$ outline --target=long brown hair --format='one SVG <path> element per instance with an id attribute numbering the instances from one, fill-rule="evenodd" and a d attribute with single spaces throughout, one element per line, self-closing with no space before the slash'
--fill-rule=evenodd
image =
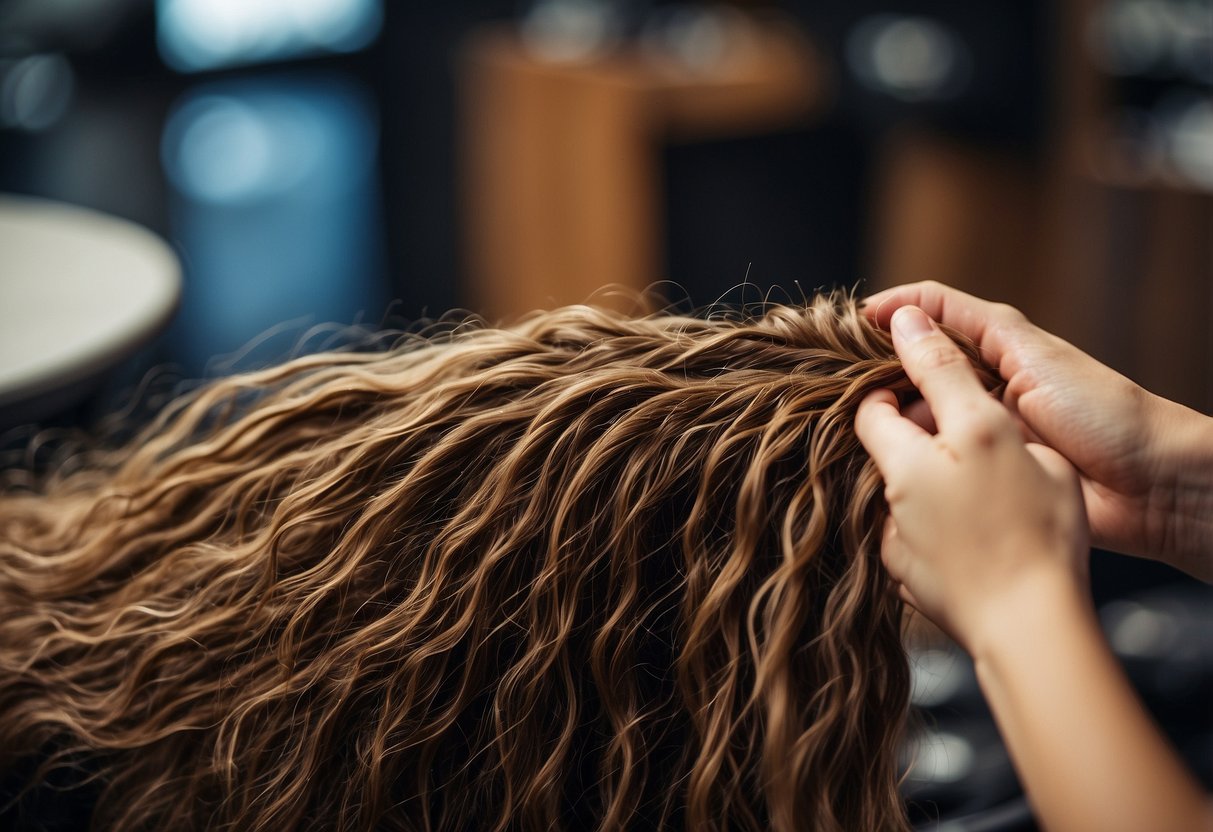
<path id="1" fill-rule="evenodd" d="M 469 324 L 439 337 L 410 338 L 382 352 L 331 351 L 215 382 L 169 406 L 133 443 L 0 494 L 0 770 L 40 754 L 40 776 L 88 758 L 99 789 L 94 825 L 119 829 L 615 829 L 660 826 L 713 829 L 905 830 L 896 758 L 908 701 L 908 667 L 899 634 L 902 608 L 878 559 L 883 484 L 851 430 L 857 404 L 876 387 L 911 392 L 887 335 L 867 323 L 849 296 L 838 294 L 711 320 L 665 313 L 637 317 L 581 305 L 537 314 L 503 330 Z"/>

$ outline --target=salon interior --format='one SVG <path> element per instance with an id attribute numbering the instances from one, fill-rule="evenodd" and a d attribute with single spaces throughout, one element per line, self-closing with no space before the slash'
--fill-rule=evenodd
<path id="1" fill-rule="evenodd" d="M 87 430 L 110 414 L 192 383 L 326 347 L 348 326 L 411 328 L 459 309 L 496 321 L 594 297 L 605 303 L 668 303 L 689 309 L 795 300 L 823 287 L 855 288 L 860 294 L 927 278 L 1021 308 L 1031 319 L 1157 393 L 1207 413 L 1213 408 L 1213 3 L 1208 0 L 737 0 L 726 2 L 631 0 L 0 0 L 0 449 L 3 465 L 28 464 L 28 437 L 39 431 Z M 1152 714 L 1207 789 L 1213 781 L 1213 591 L 1163 565 L 1100 552 L 1091 563 L 1094 595 L 1108 640 Z M 904 794 L 921 830 L 1027 830 L 1037 828 L 966 656 L 938 633 L 919 632 L 910 646 L 918 727 L 907 742 Z"/>

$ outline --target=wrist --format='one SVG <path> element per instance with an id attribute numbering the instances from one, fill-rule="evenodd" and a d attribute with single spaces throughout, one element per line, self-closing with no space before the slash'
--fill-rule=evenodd
<path id="1" fill-rule="evenodd" d="M 1030 654 L 1062 628 L 1074 627 L 1076 622 L 1088 621 L 1094 625 L 1094 615 L 1088 587 L 1074 574 L 1062 569 L 1037 567 L 1031 573 L 1022 575 L 1001 593 L 983 604 L 970 629 L 965 646 L 978 667 L 997 667 L 1011 655 Z"/>
<path id="2" fill-rule="evenodd" d="M 976 676 L 1024 786 L 1043 825 L 1053 830 L 1203 829 L 1209 816 L 1204 794 L 1147 716 L 1103 637 L 1091 604 L 1079 584 L 1042 576 L 1019 601 L 1014 617 L 987 631 L 974 650 Z"/>
<path id="3" fill-rule="evenodd" d="M 1153 526 L 1147 535 L 1154 543 L 1150 556 L 1167 562 L 1206 581 L 1213 581 L 1213 418 L 1172 402 L 1159 400 L 1162 413 L 1156 421 L 1153 485 L 1147 516 Z"/>

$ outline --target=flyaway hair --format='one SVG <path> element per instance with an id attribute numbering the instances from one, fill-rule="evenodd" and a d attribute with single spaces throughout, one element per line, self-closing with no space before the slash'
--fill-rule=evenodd
<path id="1" fill-rule="evenodd" d="M 335 351 L 216 381 L 172 403 L 134 441 L 44 476 L 12 480 L 0 495 L 0 773 L 41 761 L 32 782 L 77 768 L 96 784 L 95 827 L 123 830 L 530 830 L 579 829 L 907 830 L 898 784 L 898 751 L 909 698 L 909 671 L 899 632 L 903 609 L 878 557 L 885 507 L 882 480 L 853 433 L 853 417 L 864 394 L 882 387 L 913 394 L 886 334 L 873 327 L 844 293 L 712 320 L 664 313 L 637 317 L 581 305 L 535 314 L 508 328 L 464 327 L 376 352 Z"/>

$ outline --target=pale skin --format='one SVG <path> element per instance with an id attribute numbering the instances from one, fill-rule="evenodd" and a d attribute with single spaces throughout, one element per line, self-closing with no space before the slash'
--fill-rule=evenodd
<path id="1" fill-rule="evenodd" d="M 987 302 L 932 282 L 889 289 L 866 300 L 865 313 L 893 334 L 894 346 L 924 402 L 902 409 L 890 391 L 876 391 L 857 411 L 855 430 L 883 474 L 890 514 L 880 554 L 904 599 L 954 637 L 973 656 L 979 681 L 1038 817 L 1050 832 L 1213 830 L 1213 804 L 1147 715 L 1103 639 L 1089 596 L 1087 567 L 1090 542 L 1108 549 L 1162 560 L 1205 580 L 1213 580 L 1213 419 L 1150 394 L 1061 339 L 1042 331 L 1011 307 Z M 1007 383 L 1002 402 L 988 395 L 966 358 L 933 321 L 944 323 L 972 338 Z"/>

